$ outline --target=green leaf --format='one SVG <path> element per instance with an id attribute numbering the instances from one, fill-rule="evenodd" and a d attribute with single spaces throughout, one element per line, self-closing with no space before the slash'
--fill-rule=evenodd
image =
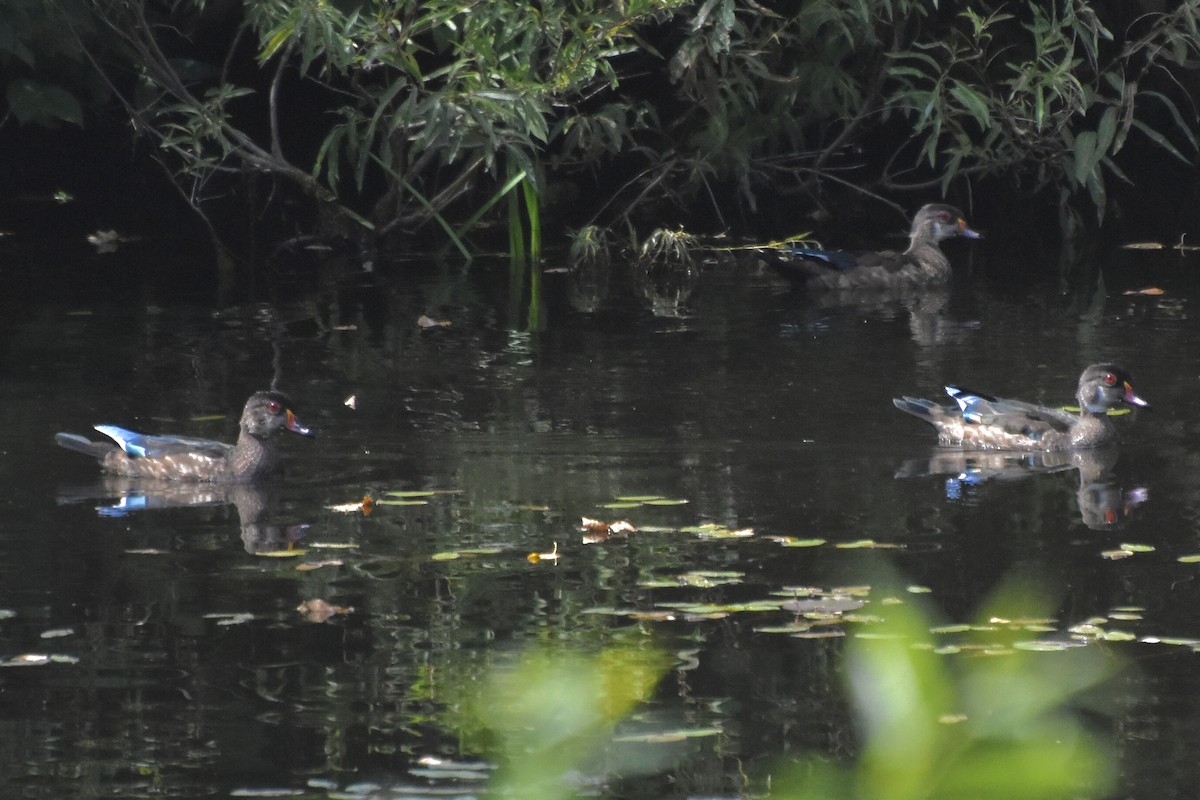
<path id="1" fill-rule="evenodd" d="M 951 95 L 961 103 L 964 108 L 972 117 L 982 129 L 986 130 L 991 125 L 991 117 L 986 98 L 971 87 L 959 81 L 955 81 L 955 85 L 950 90 Z"/>
<path id="2" fill-rule="evenodd" d="M 37 124 L 49 127 L 55 127 L 61 122 L 67 122 L 83 127 L 82 108 L 77 99 L 69 92 L 57 86 L 22 79 L 8 83 L 6 97 L 10 110 L 21 124 Z"/>
<path id="3" fill-rule="evenodd" d="M 1078 184 L 1084 185 L 1094 169 L 1098 161 L 1097 146 L 1097 136 L 1095 132 L 1089 131 L 1082 131 L 1076 138 L 1074 146 L 1074 165 L 1073 176 Z"/>

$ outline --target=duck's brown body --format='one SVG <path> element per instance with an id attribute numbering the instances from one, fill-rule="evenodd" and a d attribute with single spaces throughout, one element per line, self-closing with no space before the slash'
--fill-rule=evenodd
<path id="1" fill-rule="evenodd" d="M 1128 373 L 1114 364 L 1099 364 L 1088 367 L 1080 377 L 1076 397 L 1081 410 L 1079 415 L 1015 400 L 1006 400 L 973 393 L 957 387 L 946 387 L 946 391 L 956 402 L 957 406 L 942 406 L 925 399 L 906 397 L 893 400 L 896 407 L 928 422 L 938 431 L 939 444 L 964 448 L 1029 451 L 1060 451 L 1091 448 L 1112 444 L 1117 440 L 1117 431 L 1107 413 L 1109 409 L 1125 406 L 1149 408 L 1149 404 L 1133 392 Z"/>
<path id="2" fill-rule="evenodd" d="M 248 483 L 266 478 L 280 471 L 281 460 L 275 435 L 285 430 L 311 436 L 313 432 L 301 424 L 290 408 L 287 397 L 277 392 L 259 392 L 249 398 L 242 413 L 238 441 L 233 445 L 209 440 L 186 437 L 145 435 L 106 425 L 97 425 L 97 429 L 114 439 L 118 443 L 94 442 L 74 434 L 59 433 L 55 438 L 59 445 L 97 458 L 106 472 L 116 475 L 149 479 L 231 483 Z"/>
<path id="3" fill-rule="evenodd" d="M 980 238 L 980 234 L 968 227 L 961 211 L 952 206 L 937 203 L 924 205 L 912 220 L 909 246 L 904 252 L 888 251 L 853 253 L 841 251 L 829 251 L 799 247 L 773 252 L 773 263 L 782 274 L 807 288 L 828 290 L 899 289 L 946 284 L 952 276 L 950 263 L 938 246 L 941 241 L 954 237 Z"/>

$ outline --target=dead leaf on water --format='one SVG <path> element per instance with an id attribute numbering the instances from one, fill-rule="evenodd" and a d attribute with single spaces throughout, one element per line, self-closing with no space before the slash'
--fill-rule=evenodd
<path id="1" fill-rule="evenodd" d="M 1121 245 L 1121 249 L 1140 250 L 1160 250 L 1165 249 L 1165 245 L 1160 242 L 1132 242 Z"/>
<path id="2" fill-rule="evenodd" d="M 1157 296 L 1165 294 L 1165 290 L 1154 287 L 1148 287 L 1143 289 L 1133 290 L 1127 290 L 1123 292 L 1123 295 L 1132 295 Z"/>
<path id="3" fill-rule="evenodd" d="M 335 566 L 342 566 L 343 562 L 339 559 L 328 559 L 320 561 L 310 561 L 301 563 L 296 566 L 296 571 L 313 571 L 324 567 Z"/>
<path id="4" fill-rule="evenodd" d="M 421 315 L 417 321 L 417 325 L 422 328 L 426 329 L 438 327 L 449 327 L 452 323 L 448 320 L 437 320 L 425 315 Z"/>
<path id="5" fill-rule="evenodd" d="M 555 542 L 552 551 L 548 552 L 540 553 L 535 552 L 531 553 L 527 556 L 528 561 L 535 564 L 544 561 L 556 562 L 560 557 L 557 548 L 557 542 Z"/>
<path id="6" fill-rule="evenodd" d="M 343 405 L 344 405 L 352 410 L 357 410 L 357 400 L 356 395 L 351 395 L 343 401 Z"/>
<path id="7" fill-rule="evenodd" d="M 373 508 L 375 501 L 369 496 L 364 496 L 360 501 L 325 506 L 326 509 L 332 511 L 340 513 L 351 513 L 360 512 L 365 515 L 369 515 Z"/>
<path id="8" fill-rule="evenodd" d="M 581 517 L 580 527 L 586 533 L 582 538 L 583 544 L 593 544 L 605 541 L 610 537 L 627 535 L 638 532 L 638 528 L 628 521 L 620 520 L 611 523 L 586 517 Z"/>
<path id="9" fill-rule="evenodd" d="M 320 598 L 315 598 L 302 602 L 296 609 L 307 621 L 319 623 L 326 621 L 336 615 L 343 615 L 352 613 L 354 609 L 350 607 L 335 606 Z"/>

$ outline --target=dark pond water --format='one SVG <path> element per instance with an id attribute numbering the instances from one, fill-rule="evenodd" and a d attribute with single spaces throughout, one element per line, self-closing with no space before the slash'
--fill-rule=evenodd
<path id="1" fill-rule="evenodd" d="M 846 637 L 800 638 L 773 631 L 798 615 L 747 603 L 786 598 L 786 588 L 870 585 L 882 559 L 951 622 L 965 622 L 1003 576 L 1037 567 L 1062 593 L 1049 636 L 1089 621 L 1133 634 L 1129 641 L 1086 642 L 1131 662 L 1093 728 L 1116 745 L 1121 797 L 1192 797 L 1198 778 L 1200 671 L 1191 646 L 1146 643 L 1146 637 L 1200 638 L 1200 566 L 1178 559 L 1200 552 L 1200 446 L 1195 411 L 1200 382 L 1197 259 L 1159 252 L 1116 257 L 1086 304 L 1061 299 L 1052 280 L 1005 278 L 1011 264 L 981 245 L 949 248 L 962 278 L 950 292 L 909 300 L 804 299 L 752 267 L 705 266 L 680 294 L 656 298 L 615 269 L 604 292 L 561 272 L 548 275 L 547 329 L 536 335 L 509 332 L 502 266 L 442 270 L 410 263 L 405 276 L 289 279 L 296 294 L 273 303 L 228 305 L 182 300 L 171 289 L 172 254 L 158 253 L 159 285 L 122 297 L 135 247 L 68 265 L 27 264 L 4 275 L 0 450 L 4 515 L 0 530 L 0 782 L 7 797 L 206 797 L 284 789 L 314 797 L 480 794 L 486 756 L 459 735 L 458 698 L 532 642 L 560 642 L 596 652 L 613 643 L 656 644 L 670 654 L 672 669 L 620 732 L 706 732 L 689 738 L 634 739 L 658 766 L 640 778 L 624 774 L 618 744 L 577 776 L 593 794 L 647 797 L 761 795 L 778 770 L 804 753 L 849 758 L 857 745 L 838 670 L 845 643 L 870 623 L 834 620 L 817 627 Z M 900 392 L 935 397 L 948 381 L 1052 404 L 1069 403 L 1081 367 L 1101 359 L 1124 363 L 1155 411 L 1117 420 L 1124 440 L 1115 464 L 1089 465 L 1086 493 L 1076 469 L 996 469 L 1004 463 L 932 463 L 933 432 L 890 405 Z M 96 422 L 230 439 L 242 400 L 277 374 L 318 438 L 288 440 L 288 478 L 273 491 L 165 493 L 102 480 L 87 459 L 51 446 L 56 430 L 86 432 Z M 630 521 L 639 533 L 585 544 L 579 518 Z M 314 597 L 353 610 L 316 622 L 296 610 Z M 370 515 L 328 509 L 367 497 L 423 503 L 376 506 Z M 1125 559 L 1104 557 L 1124 544 L 1146 545 Z M 1121 294 L 1147 285 L 1166 289 L 1160 297 Z M 419 328 L 422 313 L 451 324 Z"/>

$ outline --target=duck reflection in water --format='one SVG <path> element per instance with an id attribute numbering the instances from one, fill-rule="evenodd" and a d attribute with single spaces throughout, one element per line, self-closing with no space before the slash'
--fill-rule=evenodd
<path id="1" fill-rule="evenodd" d="M 99 500 L 109 501 L 95 509 L 104 517 L 121 517 L 140 512 L 173 508 L 213 508 L 232 505 L 238 514 L 241 537 L 246 552 L 251 554 L 283 551 L 295 547 L 310 525 L 304 523 L 284 524 L 278 519 L 279 491 L 277 486 L 270 484 L 202 484 L 165 480 L 151 480 L 118 476 L 104 476 L 98 483 L 90 486 L 60 488 L 57 499 L 60 504 L 91 502 Z"/>
<path id="2" fill-rule="evenodd" d="M 1132 514 L 1133 510 L 1148 499 L 1148 490 L 1141 487 L 1126 491 L 1116 483 L 1112 471 L 1118 458 L 1119 448 L 1114 446 L 1083 450 L 1051 452 L 986 451 L 939 448 L 928 458 L 906 461 L 895 474 L 895 478 L 946 475 L 945 492 L 948 499 L 959 500 L 973 488 L 992 480 L 1004 481 L 1033 479 L 1036 475 L 1078 470 L 1079 478 L 1076 500 L 1083 523 L 1092 530 L 1104 530 L 1116 527 Z"/>

